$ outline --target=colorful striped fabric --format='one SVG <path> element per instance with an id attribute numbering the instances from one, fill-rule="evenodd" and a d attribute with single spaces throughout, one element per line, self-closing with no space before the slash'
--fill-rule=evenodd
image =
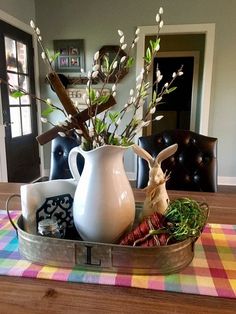
<path id="1" fill-rule="evenodd" d="M 223 297 L 236 298 L 236 225 L 208 224 L 205 229 L 200 239 L 196 242 L 195 249 L 195 256 L 191 264 L 185 269 L 179 273 L 165 276 L 145 275 L 128 275 L 113 273 L 94 272 L 81 270 L 75 268 L 71 269 L 53 267 L 34 264 L 21 258 L 18 252 L 18 243 L 15 231 L 12 227 L 9 221 L 5 211 L 0 211 L 0 275 L 37 278 L 65 281 L 101 284 L 122 286 L 135 287 L 147 289 L 171 291 L 205 295 Z M 16 211 L 12 211 L 11 216 L 16 219 L 20 213 Z"/>

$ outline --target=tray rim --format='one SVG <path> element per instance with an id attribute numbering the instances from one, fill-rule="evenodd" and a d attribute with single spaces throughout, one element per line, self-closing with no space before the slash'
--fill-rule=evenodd
<path id="1" fill-rule="evenodd" d="M 23 226 L 23 218 L 22 213 L 18 218 L 16 224 L 17 228 L 17 232 L 19 232 L 28 237 L 33 238 L 39 238 L 43 241 L 46 241 L 51 240 L 49 241 L 63 242 L 73 244 L 86 244 L 96 246 L 100 245 L 101 246 L 113 247 L 118 249 L 127 248 L 125 249 L 142 250 L 161 250 L 159 249 L 167 250 L 178 248 L 184 244 L 188 245 L 195 242 L 199 237 L 190 237 L 182 241 L 167 245 L 160 246 L 144 247 L 137 246 L 123 245 L 112 243 L 94 242 L 75 239 L 55 238 L 45 236 L 41 236 L 37 234 L 33 234 L 29 233 L 23 229 L 20 225 L 22 224 Z"/>

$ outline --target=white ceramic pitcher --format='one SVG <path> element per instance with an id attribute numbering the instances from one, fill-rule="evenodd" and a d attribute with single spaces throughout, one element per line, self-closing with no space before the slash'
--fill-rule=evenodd
<path id="1" fill-rule="evenodd" d="M 132 189 L 126 175 L 123 163 L 123 157 L 124 153 L 127 148 L 119 146 L 106 145 L 90 151 L 85 151 L 80 147 L 76 147 L 71 150 L 69 156 L 69 164 L 72 175 L 78 182 L 74 197 L 73 210 L 73 217 L 75 226 L 83 240 L 110 243 L 115 243 L 127 229 L 129 229 L 133 223 L 135 215 L 135 203 Z M 85 165 L 81 177 L 80 176 L 77 167 L 76 158 L 78 153 L 82 154 L 85 159 Z"/>

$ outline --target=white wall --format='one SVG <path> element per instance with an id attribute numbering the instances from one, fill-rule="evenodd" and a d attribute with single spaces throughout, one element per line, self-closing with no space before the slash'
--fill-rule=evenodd
<path id="1" fill-rule="evenodd" d="M 33 0 L 0 0 L 0 9 L 4 11 L 10 15 L 14 17 L 27 24 L 29 24 L 30 19 L 34 19 L 35 17 L 35 1 Z"/>

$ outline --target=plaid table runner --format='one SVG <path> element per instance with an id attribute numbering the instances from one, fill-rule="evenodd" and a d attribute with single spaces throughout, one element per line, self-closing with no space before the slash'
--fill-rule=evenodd
<path id="1" fill-rule="evenodd" d="M 18 252 L 18 243 L 15 231 L 9 221 L 5 211 L 0 210 L 0 275 L 37 278 L 65 281 L 88 283 L 112 285 L 134 287 L 147 289 L 180 292 L 222 297 L 236 298 L 236 225 L 208 224 L 203 233 L 196 243 L 195 248 L 195 256 L 191 264 L 185 269 L 179 273 L 165 276 L 146 275 L 128 275 L 113 273 L 107 273 L 86 271 L 73 268 L 61 268 L 39 265 L 34 264 L 24 259 L 22 259 Z M 20 215 L 19 211 L 12 211 L 11 216 L 15 219 Z"/>

